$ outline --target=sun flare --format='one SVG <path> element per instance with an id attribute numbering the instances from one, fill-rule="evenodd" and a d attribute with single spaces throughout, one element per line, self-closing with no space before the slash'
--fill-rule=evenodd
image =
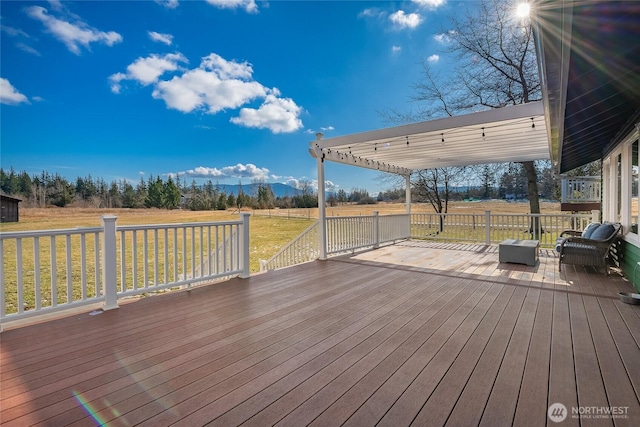
<path id="1" fill-rule="evenodd" d="M 518 5 L 517 10 L 516 12 L 518 17 L 528 17 L 530 12 L 530 7 L 529 3 L 522 3 Z"/>

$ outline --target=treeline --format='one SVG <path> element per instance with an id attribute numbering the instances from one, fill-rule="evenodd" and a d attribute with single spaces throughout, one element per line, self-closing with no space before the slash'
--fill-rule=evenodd
<path id="1" fill-rule="evenodd" d="M 76 178 L 75 183 L 58 174 L 51 174 L 44 171 L 40 174 L 31 176 L 25 172 L 16 172 L 12 167 L 8 172 L 0 167 L 0 191 L 5 194 L 23 200 L 23 206 L 34 207 L 56 206 L 60 207 L 71 206 L 103 208 L 155 208 L 172 209 L 181 208 L 193 210 L 224 210 L 230 208 L 250 207 L 256 209 L 285 208 L 306 208 L 317 207 L 317 195 L 307 184 L 295 196 L 276 197 L 268 184 L 262 182 L 252 187 L 256 189 L 255 194 L 245 194 L 239 184 L 237 194 L 227 193 L 209 180 L 203 185 L 199 186 L 193 181 L 188 187 L 185 180 L 169 177 L 165 180 L 158 176 L 151 176 L 146 180 L 142 178 L 135 185 L 126 180 L 114 181 L 108 183 L 101 178 L 94 178 L 90 176 Z"/>

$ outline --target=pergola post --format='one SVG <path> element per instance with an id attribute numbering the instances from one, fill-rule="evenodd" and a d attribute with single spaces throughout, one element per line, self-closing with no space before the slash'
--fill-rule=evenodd
<path id="1" fill-rule="evenodd" d="M 411 214 L 411 188 L 410 175 L 405 175 L 405 183 L 406 181 L 405 188 L 406 212 L 407 214 Z"/>
<path id="2" fill-rule="evenodd" d="M 318 234 L 319 260 L 327 260 L 327 246 L 326 239 L 327 235 L 326 224 L 326 204 L 324 162 L 324 154 L 319 149 L 316 155 L 318 187 Z M 323 133 L 316 133 L 316 140 L 321 140 L 323 137 Z"/>

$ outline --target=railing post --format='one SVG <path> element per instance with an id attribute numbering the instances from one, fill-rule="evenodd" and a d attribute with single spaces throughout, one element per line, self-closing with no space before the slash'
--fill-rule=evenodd
<path id="1" fill-rule="evenodd" d="M 102 254 L 102 279 L 103 293 L 105 298 L 103 308 L 101 308 L 105 311 L 118 308 L 117 285 L 116 276 L 117 278 L 116 251 L 116 224 L 117 216 L 109 215 L 103 215 L 101 218 L 103 229 Z"/>
<path id="2" fill-rule="evenodd" d="M 250 278 L 250 260 L 249 225 L 249 221 L 250 213 L 243 212 L 239 215 L 242 222 L 240 234 L 239 239 L 239 243 L 241 246 L 241 272 L 239 276 L 241 278 Z"/>
<path id="3" fill-rule="evenodd" d="M 598 210 L 592 210 L 592 217 L 591 221 L 594 222 L 599 222 L 600 211 Z"/>
<path id="4" fill-rule="evenodd" d="M 485 210 L 485 244 L 490 246 L 491 242 L 490 224 L 491 218 L 491 214 L 490 210 Z"/>
<path id="5" fill-rule="evenodd" d="M 379 248 L 379 211 L 373 211 L 373 230 L 374 244 L 374 248 Z"/>

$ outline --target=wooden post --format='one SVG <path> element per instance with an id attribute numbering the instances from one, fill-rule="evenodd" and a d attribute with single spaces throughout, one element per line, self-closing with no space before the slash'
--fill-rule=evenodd
<path id="1" fill-rule="evenodd" d="M 326 219 L 325 184 L 324 161 L 324 155 L 321 150 L 317 149 L 316 152 L 316 157 L 318 180 L 318 193 L 319 231 L 318 235 L 319 245 L 319 260 L 327 260 L 327 241 Z M 323 137 L 323 133 L 317 133 L 316 136 L 317 140 L 321 140 Z"/>
<path id="2" fill-rule="evenodd" d="M 109 215 L 105 215 L 101 217 L 103 229 L 102 254 L 102 282 L 104 299 L 103 311 L 119 308 L 118 303 L 117 289 L 116 241 L 116 224 L 117 216 Z"/>

